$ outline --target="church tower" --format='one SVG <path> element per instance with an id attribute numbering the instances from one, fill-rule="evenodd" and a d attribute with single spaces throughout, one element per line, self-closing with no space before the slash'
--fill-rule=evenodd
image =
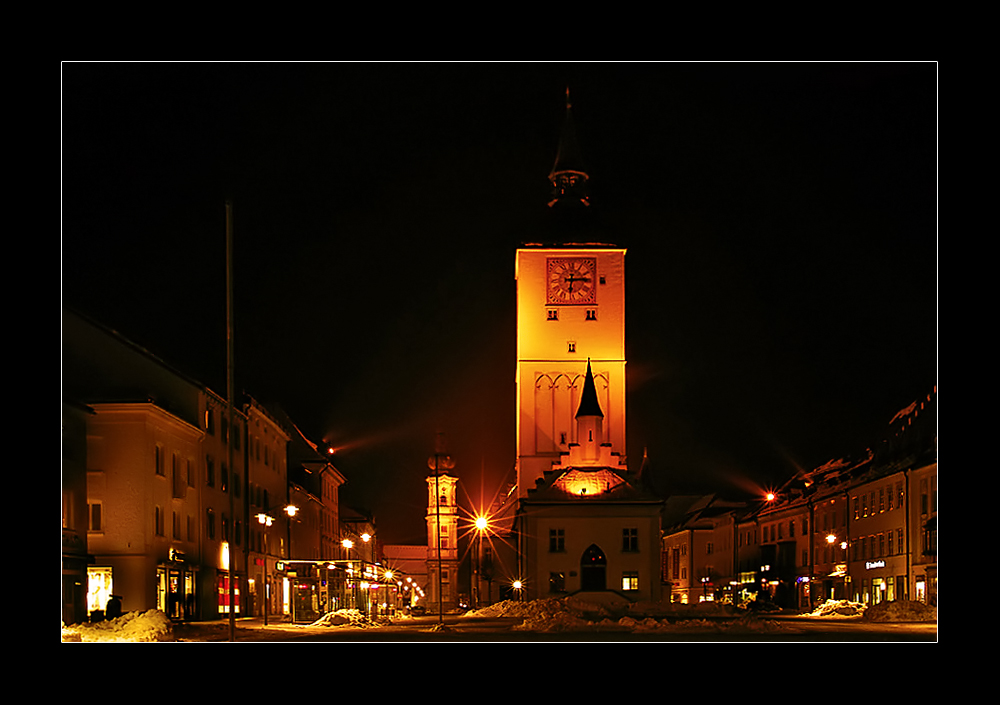
<path id="1" fill-rule="evenodd" d="M 518 547 L 518 566 L 526 599 L 577 594 L 593 600 L 613 602 L 660 599 L 659 556 L 660 501 L 645 489 L 640 470 L 631 472 L 626 462 L 625 319 L 625 249 L 594 235 L 588 173 L 580 157 L 567 92 L 566 119 L 550 180 L 553 192 L 547 208 L 553 219 L 550 242 L 526 243 L 516 250 L 517 329 L 516 362 L 517 510 L 513 525 Z"/>
<path id="2" fill-rule="evenodd" d="M 428 466 L 432 473 L 426 479 L 428 490 L 428 501 L 426 518 L 428 543 L 427 542 L 428 612 L 445 613 L 458 607 L 458 507 L 456 494 L 458 478 L 449 473 L 454 467 L 454 461 L 444 450 L 443 443 L 439 435 L 434 454 L 428 460 Z"/>
<path id="3" fill-rule="evenodd" d="M 556 159 L 549 176 L 553 193 L 548 205 L 557 221 L 559 242 L 528 243 L 517 249 L 515 264 L 517 295 L 517 447 L 518 495 L 522 497 L 577 438 L 575 416 L 579 406 L 588 367 L 592 366 L 595 391 L 603 416 L 600 442 L 625 451 L 625 249 L 611 244 L 589 241 L 587 232 L 574 227 L 589 215 L 588 174 L 580 156 L 567 90 L 566 118 Z"/>

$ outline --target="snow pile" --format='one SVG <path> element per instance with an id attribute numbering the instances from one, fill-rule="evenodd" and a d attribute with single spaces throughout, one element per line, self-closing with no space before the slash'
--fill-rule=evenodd
<path id="1" fill-rule="evenodd" d="M 900 600 L 884 601 L 870 607 L 864 612 L 863 620 L 871 622 L 913 622 L 936 621 L 936 608 L 918 601 Z"/>
<path id="2" fill-rule="evenodd" d="M 149 642 L 174 641 L 171 623 L 165 612 L 155 609 L 144 612 L 129 612 L 118 618 L 99 622 L 66 626 L 62 627 L 62 642 Z"/>
<path id="3" fill-rule="evenodd" d="M 604 606 L 567 597 L 542 599 L 528 602 L 506 601 L 466 614 L 471 617 L 512 618 L 521 620 L 520 624 L 511 628 L 515 631 L 548 632 L 595 631 L 610 631 L 628 633 L 658 633 L 701 632 L 756 633 L 777 631 L 781 628 L 777 623 L 736 611 L 732 606 L 709 603 L 686 605 L 675 603 L 643 603 L 629 605 L 624 615 L 614 615 Z"/>
<path id="4" fill-rule="evenodd" d="M 865 611 L 865 607 L 862 603 L 845 600 L 827 600 L 805 616 L 823 618 L 854 618 L 862 616 Z"/>
<path id="5" fill-rule="evenodd" d="M 365 628 L 374 626 L 378 626 L 379 622 L 374 622 L 365 614 L 356 609 L 341 609 L 333 612 L 329 612 L 307 626 L 314 627 L 334 627 L 338 626 L 357 627 Z"/>
<path id="6" fill-rule="evenodd" d="M 868 622 L 913 622 L 936 621 L 936 609 L 921 602 L 904 600 L 885 601 L 867 607 L 862 603 L 843 600 L 828 600 L 805 616 L 809 617 L 841 619 L 852 618 L 860 618 Z"/>

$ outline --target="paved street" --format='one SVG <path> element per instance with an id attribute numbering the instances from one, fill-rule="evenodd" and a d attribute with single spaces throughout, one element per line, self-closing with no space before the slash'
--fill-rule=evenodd
<path id="1" fill-rule="evenodd" d="M 386 643 L 508 642 L 700 642 L 937 642 L 937 623 L 870 623 L 857 620 L 820 620 L 791 615 L 778 615 L 749 621 L 728 619 L 699 620 L 693 624 L 679 625 L 675 628 L 665 625 L 656 630 L 628 629 L 614 625 L 597 626 L 590 630 L 532 632 L 514 629 L 522 620 L 512 618 L 482 619 L 448 616 L 441 623 L 436 615 L 402 620 L 391 625 L 362 627 L 355 626 L 317 627 L 272 622 L 266 628 L 260 619 L 237 620 L 236 627 L 236 642 L 361 642 Z M 224 642 L 229 640 L 229 623 L 223 621 L 178 625 L 174 631 L 176 640 L 184 642 Z"/>

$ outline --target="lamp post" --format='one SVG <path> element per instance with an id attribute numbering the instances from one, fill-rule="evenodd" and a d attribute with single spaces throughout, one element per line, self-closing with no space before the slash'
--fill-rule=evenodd
<path id="1" fill-rule="evenodd" d="M 268 623 L 270 595 L 270 580 L 268 579 L 267 564 L 267 557 L 270 546 L 267 539 L 268 535 L 268 529 L 274 522 L 276 518 L 265 512 L 260 512 L 256 516 L 259 523 L 263 526 L 264 544 L 262 553 L 264 564 L 264 593 L 263 597 L 264 605 L 264 609 L 263 614 L 265 627 Z M 282 509 L 289 519 L 293 518 L 296 514 L 298 509 L 295 505 L 287 504 Z M 290 530 L 289 528 L 289 558 L 290 556 Z"/>
<path id="2" fill-rule="evenodd" d="M 482 556 L 482 540 L 484 532 L 487 530 L 488 522 L 486 516 L 480 515 L 475 518 L 476 542 L 476 550 L 473 557 L 473 604 L 476 609 L 480 606 L 480 602 L 481 576 L 480 576 Z"/>
<path id="3" fill-rule="evenodd" d="M 268 545 L 267 538 L 267 529 L 273 522 L 273 517 L 264 513 L 258 513 L 256 517 L 259 523 L 263 526 L 264 544 L 264 551 L 263 556 L 264 566 L 263 575 L 264 579 L 263 592 L 263 611 L 264 625 L 268 626 L 269 590 L 270 584 L 267 569 L 267 549 Z"/>

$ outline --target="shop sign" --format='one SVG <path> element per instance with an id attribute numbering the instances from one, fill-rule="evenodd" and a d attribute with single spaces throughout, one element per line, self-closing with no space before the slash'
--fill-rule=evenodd
<path id="1" fill-rule="evenodd" d="M 866 569 L 870 570 L 878 568 L 885 568 L 885 560 L 878 560 L 876 561 L 866 561 Z"/>

